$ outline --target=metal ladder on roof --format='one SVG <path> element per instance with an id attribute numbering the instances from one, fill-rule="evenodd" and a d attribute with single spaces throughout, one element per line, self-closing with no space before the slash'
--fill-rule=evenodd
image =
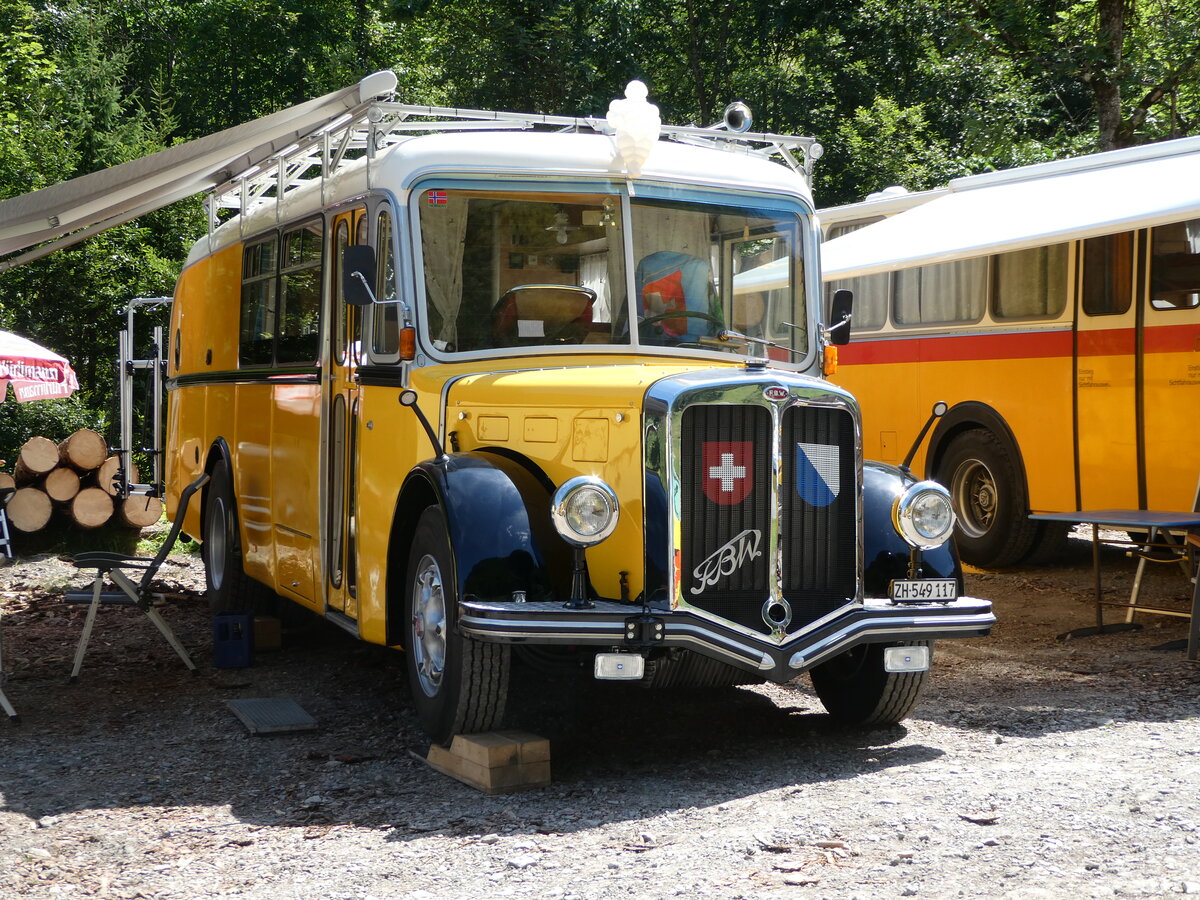
<path id="1" fill-rule="evenodd" d="M 152 328 L 150 345 L 146 357 L 135 357 L 135 318 L 137 313 L 168 305 L 172 302 L 171 296 L 132 299 L 125 308 L 126 326 L 118 336 L 119 370 L 118 381 L 120 432 L 120 446 L 116 451 L 120 459 L 116 488 L 118 497 L 123 499 L 135 495 L 162 498 L 164 491 L 163 468 L 164 411 L 163 404 L 167 360 L 163 325 L 157 325 Z M 143 424 L 150 428 L 149 446 L 135 447 L 135 420 L 137 413 L 134 402 L 135 382 L 144 372 L 148 376 L 146 388 L 149 410 L 143 413 Z M 134 483 L 130 478 L 135 451 L 148 455 L 152 461 L 152 480 Z"/>

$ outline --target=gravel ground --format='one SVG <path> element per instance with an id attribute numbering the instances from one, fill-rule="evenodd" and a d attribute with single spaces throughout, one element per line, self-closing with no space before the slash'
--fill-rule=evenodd
<path id="1" fill-rule="evenodd" d="M 1145 615 L 1143 631 L 1058 641 L 1058 633 L 1092 623 L 1088 546 L 1078 539 L 1056 566 L 968 574 L 969 591 L 994 600 L 1000 623 L 989 638 L 939 642 L 926 698 L 903 727 L 851 732 L 830 724 L 803 678 L 791 685 L 679 695 L 520 674 L 514 704 L 525 712 L 512 724 L 551 738 L 554 780 L 550 788 L 489 797 L 427 768 L 399 654 L 357 643 L 324 622 L 288 628 L 283 651 L 259 654 L 250 669 L 214 669 L 202 575 L 194 559 L 173 557 L 163 574 L 171 599 L 164 613 L 201 667 L 192 678 L 146 620 L 131 609 L 102 609 L 79 684 L 66 684 L 84 610 L 60 603 L 62 585 L 79 575 L 51 556 L 0 569 L 7 695 L 23 716 L 19 726 L 0 720 L 0 897 L 296 898 L 627 897 L 879 898 L 902 897 L 1043 898 L 1200 894 L 1200 667 L 1183 659 L 1184 619 Z M 291 697 L 320 722 L 315 733 L 252 738 L 225 705 L 239 697 Z M 1155 567 L 1147 593 L 1183 604 L 1191 589 L 1176 567 Z M 1133 563 L 1108 549 L 1105 584 L 1113 598 L 1127 595 Z"/>

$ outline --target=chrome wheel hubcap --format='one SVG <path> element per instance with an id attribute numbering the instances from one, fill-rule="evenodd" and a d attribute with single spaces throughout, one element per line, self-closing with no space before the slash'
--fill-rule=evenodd
<path id="1" fill-rule="evenodd" d="M 437 561 L 430 555 L 426 554 L 420 559 L 414 575 L 411 630 L 412 634 L 411 651 L 418 680 L 425 695 L 431 698 L 435 697 L 440 689 L 445 667 L 446 641 L 446 616 L 445 595 L 441 573 Z"/>
<path id="2" fill-rule="evenodd" d="M 978 460 L 966 460 L 958 466 L 953 476 L 951 493 L 959 520 L 959 528 L 964 535 L 974 538 L 982 537 L 992 528 L 997 511 L 998 498 L 995 480 L 988 467 Z"/>

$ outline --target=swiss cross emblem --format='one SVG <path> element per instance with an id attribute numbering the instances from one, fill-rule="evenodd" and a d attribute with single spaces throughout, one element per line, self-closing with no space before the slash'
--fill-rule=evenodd
<path id="1" fill-rule="evenodd" d="M 711 501 L 720 505 L 736 505 L 744 501 L 749 494 L 753 485 L 753 442 L 734 442 L 714 441 L 702 443 L 703 487 L 705 496 Z"/>

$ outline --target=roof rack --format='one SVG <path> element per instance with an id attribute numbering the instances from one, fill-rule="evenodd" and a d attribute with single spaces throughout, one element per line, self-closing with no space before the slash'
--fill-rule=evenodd
<path id="1" fill-rule="evenodd" d="M 320 181 L 323 201 L 328 179 L 344 166 L 364 157 L 373 158 L 383 151 L 418 134 L 447 132 L 552 129 L 561 132 L 589 132 L 612 135 L 613 129 L 604 117 L 575 117 L 403 104 L 379 99 L 358 111 L 343 113 L 313 130 L 308 135 L 215 187 L 205 199 L 210 234 L 222 222 L 218 211 L 227 210 L 244 215 L 269 203 L 281 204 L 284 198 L 301 187 Z M 812 137 L 734 130 L 722 123 L 710 127 L 661 125 L 660 136 L 682 143 L 738 151 L 782 162 L 811 183 L 813 163 L 823 155 L 821 145 Z"/>

